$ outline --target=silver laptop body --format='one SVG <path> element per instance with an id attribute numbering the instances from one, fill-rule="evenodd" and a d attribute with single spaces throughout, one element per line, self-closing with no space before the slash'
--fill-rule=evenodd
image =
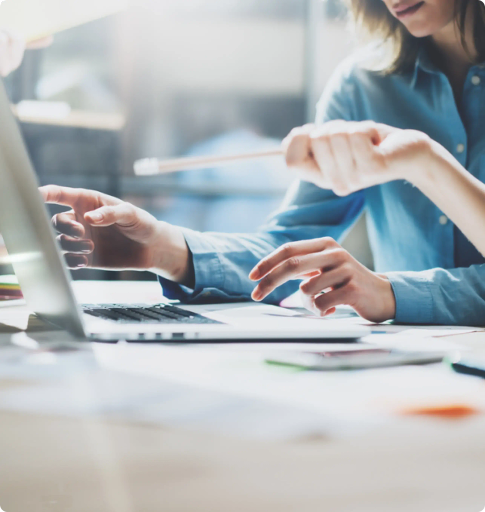
<path id="1" fill-rule="evenodd" d="M 126 321 L 118 322 L 86 314 L 76 300 L 72 289 L 70 275 L 58 246 L 48 213 L 38 189 L 38 182 L 4 88 L 0 82 L 0 230 L 29 309 L 48 322 L 66 330 L 77 338 L 103 340 L 164 340 L 168 341 L 225 340 L 278 340 L 282 339 L 307 340 L 355 339 L 370 333 L 368 328 L 343 321 L 337 322 L 309 318 L 275 306 L 250 303 L 183 306 L 176 307 L 190 314 L 191 322 L 169 323 L 159 322 L 143 323 Z M 145 305 L 162 309 L 162 305 Z"/>

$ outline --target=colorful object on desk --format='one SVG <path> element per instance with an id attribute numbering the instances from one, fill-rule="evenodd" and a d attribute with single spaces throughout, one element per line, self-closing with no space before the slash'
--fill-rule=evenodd
<path id="1" fill-rule="evenodd" d="M 481 411 L 468 405 L 460 404 L 450 404 L 450 405 L 422 407 L 412 408 L 403 410 L 401 414 L 411 416 L 426 416 L 447 419 L 460 419 L 469 417 L 480 413 Z"/>
<path id="2" fill-rule="evenodd" d="M 16 277 L 11 275 L 7 275 L 5 276 L 0 276 L 0 300 L 15 300 L 22 299 L 23 297 L 18 281 Z"/>

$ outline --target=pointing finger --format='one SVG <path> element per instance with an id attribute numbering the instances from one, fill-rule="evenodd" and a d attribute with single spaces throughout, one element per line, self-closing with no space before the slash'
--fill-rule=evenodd
<path id="1" fill-rule="evenodd" d="M 76 189 L 68 187 L 62 187 L 55 185 L 48 185 L 39 188 L 39 190 L 44 199 L 46 203 L 56 204 L 73 207 L 77 205 L 83 193 L 81 189 Z"/>
<path id="2" fill-rule="evenodd" d="M 114 224 L 118 224 L 125 227 L 136 224 L 137 218 L 137 211 L 135 207 L 129 203 L 123 203 L 116 206 L 106 206 L 85 214 L 85 220 L 93 225 L 106 227 Z"/>

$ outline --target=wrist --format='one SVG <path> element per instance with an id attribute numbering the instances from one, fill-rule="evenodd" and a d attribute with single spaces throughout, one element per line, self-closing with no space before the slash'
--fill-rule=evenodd
<path id="1" fill-rule="evenodd" d="M 379 296 L 381 297 L 380 318 L 381 322 L 390 320 L 394 320 L 396 316 L 396 301 L 395 297 L 390 280 L 385 274 L 377 274 L 381 281 L 382 290 Z"/>
<path id="2" fill-rule="evenodd" d="M 157 227 L 151 242 L 152 254 L 150 267 L 148 270 L 167 279 L 182 284 L 190 285 L 190 281 L 193 280 L 193 269 L 190 252 L 181 229 L 162 221 L 158 221 Z"/>
<path id="3" fill-rule="evenodd" d="M 422 142 L 419 153 L 419 163 L 414 168 L 414 172 L 409 180 L 424 193 L 431 189 L 439 178 L 442 177 L 443 168 L 450 164 L 450 159 L 451 155 L 439 143 L 428 137 L 427 140 Z"/>

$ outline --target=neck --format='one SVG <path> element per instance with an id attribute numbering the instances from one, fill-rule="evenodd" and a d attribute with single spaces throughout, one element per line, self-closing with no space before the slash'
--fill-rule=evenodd
<path id="1" fill-rule="evenodd" d="M 454 21 L 449 24 L 438 33 L 433 35 L 431 38 L 437 64 L 447 76 L 450 82 L 457 100 L 460 98 L 466 78 L 470 68 L 478 59 L 478 52 L 474 44 L 473 15 L 473 9 L 468 9 L 465 25 L 465 36 L 466 48 L 463 44 L 462 38 L 458 30 Z"/>
<path id="2" fill-rule="evenodd" d="M 466 48 L 464 47 L 461 36 L 454 21 L 450 23 L 439 32 L 432 36 L 433 45 L 439 57 L 445 68 L 452 69 L 467 69 L 478 60 L 478 52 L 475 46 L 473 26 L 474 25 L 473 14 L 473 9 L 468 9 L 465 24 L 465 36 Z"/>

